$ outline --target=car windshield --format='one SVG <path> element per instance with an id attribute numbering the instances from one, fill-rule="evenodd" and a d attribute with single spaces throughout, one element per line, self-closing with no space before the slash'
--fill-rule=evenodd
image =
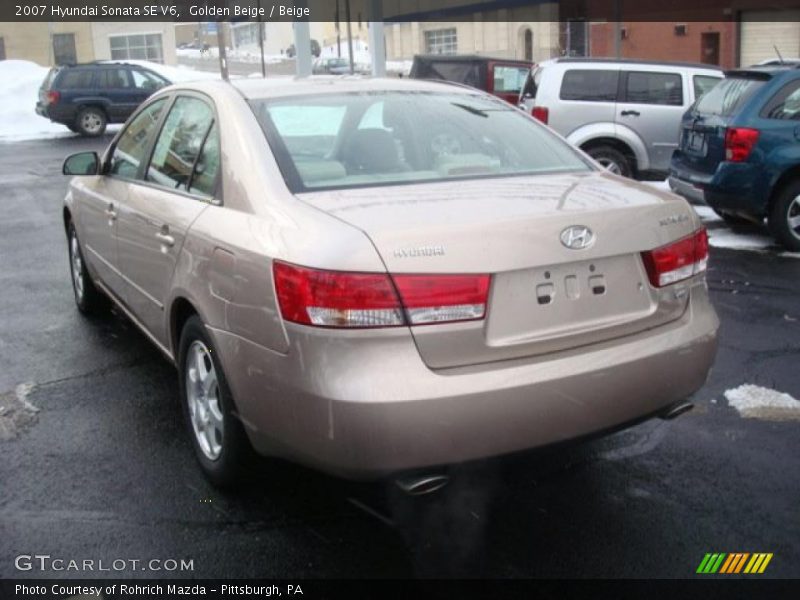
<path id="1" fill-rule="evenodd" d="M 565 142 L 507 103 L 483 95 L 392 91 L 388 92 L 335 94 L 251 100 L 252 107 L 265 133 L 288 185 L 293 192 L 419 182 L 590 170 L 589 164 Z"/>
<path id="2" fill-rule="evenodd" d="M 695 113 L 728 116 L 732 115 L 743 103 L 747 99 L 763 85 L 765 81 L 741 77 L 727 77 L 700 98 L 695 107 Z"/>

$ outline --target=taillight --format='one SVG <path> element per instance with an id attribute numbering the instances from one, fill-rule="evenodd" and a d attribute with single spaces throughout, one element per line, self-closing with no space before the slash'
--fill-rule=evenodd
<path id="1" fill-rule="evenodd" d="M 732 162 L 742 162 L 747 160 L 757 141 L 759 136 L 759 130 L 750 128 L 727 128 L 725 136 L 725 159 Z"/>
<path id="2" fill-rule="evenodd" d="M 708 253 L 708 240 L 705 228 L 701 228 L 689 236 L 668 245 L 642 253 L 643 259 L 650 282 L 655 287 L 663 287 L 691 277 L 705 271 L 707 267 Z"/>
<path id="3" fill-rule="evenodd" d="M 532 116 L 546 125 L 548 123 L 549 115 L 549 108 L 540 106 L 534 106 L 531 112 Z"/>
<path id="4" fill-rule="evenodd" d="M 60 92 L 56 91 L 48 91 L 46 95 L 47 100 L 48 104 L 56 104 L 59 102 L 60 98 Z"/>
<path id="5" fill-rule="evenodd" d="M 319 270 L 275 261 L 273 267 L 275 287 L 282 316 L 289 321 L 313 326 L 341 328 L 393 327 L 407 324 L 414 325 L 480 319 L 485 317 L 490 275 L 399 275 L 392 278 L 389 274 L 373 273 L 359 273 Z"/>
<path id="6" fill-rule="evenodd" d="M 455 321 L 482 319 L 485 315 L 490 279 L 490 275 L 395 275 L 393 277 L 410 325 Z"/>

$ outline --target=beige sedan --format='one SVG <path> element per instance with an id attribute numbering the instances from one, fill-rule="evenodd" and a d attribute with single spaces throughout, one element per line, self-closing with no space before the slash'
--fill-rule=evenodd
<path id="1" fill-rule="evenodd" d="M 111 299 L 178 368 L 187 426 L 201 467 L 215 484 L 233 482 L 250 452 L 282 457 L 353 479 L 412 473 L 429 473 L 449 464 L 519 451 L 612 429 L 651 416 L 673 416 L 690 406 L 685 400 L 704 383 L 715 355 L 718 321 L 708 297 L 705 275 L 708 251 L 706 233 L 690 206 L 682 198 L 610 174 L 530 116 L 482 92 L 439 83 L 403 80 L 312 78 L 304 80 L 210 82 L 168 87 L 149 99 L 120 131 L 102 157 L 86 152 L 68 157 L 63 172 L 73 176 L 63 207 L 75 296 L 80 311 L 98 310 Z"/>

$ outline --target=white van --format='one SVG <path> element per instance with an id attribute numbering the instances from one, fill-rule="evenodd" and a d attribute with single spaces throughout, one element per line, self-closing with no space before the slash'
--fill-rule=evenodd
<path id="1" fill-rule="evenodd" d="M 672 153 L 678 147 L 681 117 L 690 105 L 725 76 L 720 69 L 710 65 L 607 59 L 573 58 L 557 58 L 540 64 L 532 69 L 520 94 L 519 106 L 547 124 L 612 171 L 626 176 L 644 178 L 651 175 L 666 175 Z"/>

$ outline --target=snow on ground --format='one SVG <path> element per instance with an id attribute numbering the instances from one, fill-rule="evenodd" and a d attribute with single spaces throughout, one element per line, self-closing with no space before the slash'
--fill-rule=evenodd
<path id="1" fill-rule="evenodd" d="M 38 100 L 38 90 L 50 69 L 29 61 L 17 60 L 0 61 L 0 140 L 17 140 L 74 136 L 65 126 L 54 123 L 35 113 L 35 106 Z"/>
<path id="2" fill-rule="evenodd" d="M 749 418 L 758 418 L 768 420 L 777 420 L 800 419 L 800 402 L 787 393 L 782 393 L 775 390 L 750 384 L 745 384 L 736 388 L 725 391 L 724 395 L 729 405 L 737 410 L 742 417 Z"/>
<path id="3" fill-rule="evenodd" d="M 65 126 L 35 114 L 35 106 L 38 100 L 38 90 L 50 69 L 29 61 L 17 60 L 0 61 L 0 141 L 8 141 L 76 136 Z M 126 62 L 138 64 L 153 70 L 173 82 L 182 82 L 203 79 L 219 79 L 219 74 L 194 70 L 183 66 L 175 67 L 144 61 L 131 60 Z M 107 131 L 112 132 L 119 128 L 119 125 L 110 125 Z"/>
<path id="4" fill-rule="evenodd" d="M 228 49 L 226 55 L 229 61 L 260 63 L 261 59 L 260 50 L 248 48 L 239 48 L 235 49 Z M 198 60 L 218 60 L 219 56 L 219 52 L 217 47 L 210 47 L 208 51 L 203 53 L 198 49 L 191 48 L 177 49 L 175 54 L 179 57 L 188 58 Z M 265 54 L 265 62 L 268 64 L 278 63 L 288 59 L 286 55 Z"/>

